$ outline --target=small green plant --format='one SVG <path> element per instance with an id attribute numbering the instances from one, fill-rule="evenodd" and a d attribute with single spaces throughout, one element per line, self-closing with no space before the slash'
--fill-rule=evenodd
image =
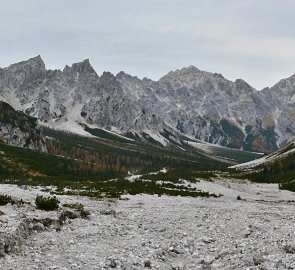
<path id="1" fill-rule="evenodd" d="M 51 210 L 55 210 L 59 208 L 59 204 L 60 202 L 55 196 L 51 197 L 46 197 L 48 198 L 41 196 L 43 195 L 38 195 L 35 200 L 35 203 L 38 209 L 50 211 Z"/>
<path id="2" fill-rule="evenodd" d="M 0 205 L 7 205 L 10 201 L 11 203 L 11 197 L 7 195 L 0 195 Z"/>

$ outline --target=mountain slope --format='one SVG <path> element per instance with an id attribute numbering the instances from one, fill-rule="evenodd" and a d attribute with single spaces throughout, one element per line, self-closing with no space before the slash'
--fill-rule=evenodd
<path id="1" fill-rule="evenodd" d="M 295 192 L 295 139 L 294 139 L 276 151 L 270 154 L 256 160 L 241 164 L 230 167 L 234 171 L 232 176 L 246 178 L 255 181 L 260 182 L 264 182 L 279 183 L 281 189 L 287 189 Z"/>
<path id="2" fill-rule="evenodd" d="M 229 168 L 238 169 L 254 169 L 258 167 L 271 165 L 272 164 L 276 163 L 277 161 L 284 162 L 285 158 L 289 158 L 292 157 L 294 161 L 294 165 L 295 163 L 295 139 L 293 139 L 293 140 L 285 145 L 279 149 L 273 152 L 272 153 L 257 159 L 249 162 L 236 165 L 235 165 Z"/>
<path id="3" fill-rule="evenodd" d="M 28 116 L 22 112 L 18 112 L 14 110 L 11 106 L 4 102 L 0 101 L 0 139 L 1 141 L 11 145 L 28 148 L 45 152 L 47 151 L 47 148 L 43 138 L 42 137 L 40 131 L 37 127 L 37 119 L 32 118 Z"/>
<path id="4" fill-rule="evenodd" d="M 267 103 L 273 104 L 276 108 L 275 117 L 278 132 L 279 136 L 279 143 L 284 141 L 291 137 L 295 136 L 295 74 L 290 77 L 282 80 L 269 89 L 267 88 L 261 91 Z"/>
<path id="5" fill-rule="evenodd" d="M 265 100 L 264 94 L 257 91 L 249 85 L 244 80 L 229 81 L 219 74 L 201 71 L 193 66 L 169 73 L 157 82 L 145 79 L 141 80 L 121 72 L 117 76 L 118 80 L 122 83 L 125 94 L 132 97 L 132 93 L 136 93 L 133 97 L 135 101 L 145 104 L 154 113 L 161 115 L 166 123 L 184 133 L 188 135 L 208 142 L 236 148 L 260 152 L 270 152 L 277 148 L 277 133 L 278 127 L 275 120 L 277 108 Z M 291 118 L 290 122 L 295 122 Z"/>

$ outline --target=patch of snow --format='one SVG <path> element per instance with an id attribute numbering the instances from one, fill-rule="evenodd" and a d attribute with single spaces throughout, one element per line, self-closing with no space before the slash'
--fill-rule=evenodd
<path id="1" fill-rule="evenodd" d="M 169 141 L 161 135 L 159 134 L 154 133 L 149 130 L 144 130 L 144 133 L 148 134 L 151 138 L 160 143 L 164 146 L 167 146 L 169 143 Z"/>

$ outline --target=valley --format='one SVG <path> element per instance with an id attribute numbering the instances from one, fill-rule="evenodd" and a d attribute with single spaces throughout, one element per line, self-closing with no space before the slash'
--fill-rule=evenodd
<path id="1" fill-rule="evenodd" d="M 57 70 L 46 70 L 43 60 L 40 56 L 3 68 L 0 73 L 0 185 L 0 264 L 5 269 L 171 269 L 175 270 L 196 269 L 293 269 L 295 250 L 292 227 L 295 196 L 295 163 L 294 118 L 285 116 L 292 112 L 294 91 L 288 92 L 290 99 L 282 99 L 268 90 L 257 91 L 242 80 L 229 81 L 219 74 L 201 71 L 192 66 L 169 73 L 157 82 L 146 79 L 141 80 L 121 72 L 115 76 L 109 72 L 97 75 L 88 60 Z M 273 89 L 282 91 L 291 84 L 279 82 Z M 40 200 L 48 209 L 39 207 Z M 227 101 L 231 97 L 231 106 Z"/>

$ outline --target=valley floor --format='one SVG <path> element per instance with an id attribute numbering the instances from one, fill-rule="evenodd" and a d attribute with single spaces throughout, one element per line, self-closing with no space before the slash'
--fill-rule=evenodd
<path id="1" fill-rule="evenodd" d="M 127 196 L 120 200 L 93 200 L 89 198 L 73 196 L 58 196 L 62 203 L 82 203 L 91 213 L 90 220 L 78 218 L 65 223 L 60 232 L 50 228 L 40 232 L 32 232 L 27 239 L 19 252 L 11 252 L 0 259 L 1 270 L 16 269 L 131 269 L 144 269 L 144 264 L 151 269 L 288 269 L 295 269 L 295 221 L 294 208 L 295 194 L 287 191 L 279 191 L 277 185 L 243 183 L 221 180 L 217 182 L 202 182 L 195 184 L 202 190 L 225 195 L 218 198 L 161 197 L 146 195 Z M 54 212 L 42 212 L 29 206 L 20 207 L 8 205 L 0 206 L 0 210 L 5 214 L 0 216 L 0 240 L 5 231 L 14 229 L 24 216 L 28 217 L 58 214 Z M 33 202 L 36 195 L 42 193 L 39 189 L 24 190 L 12 185 L 0 185 L 0 193 L 7 194 Z M 238 194 L 242 200 L 237 200 Z"/>

